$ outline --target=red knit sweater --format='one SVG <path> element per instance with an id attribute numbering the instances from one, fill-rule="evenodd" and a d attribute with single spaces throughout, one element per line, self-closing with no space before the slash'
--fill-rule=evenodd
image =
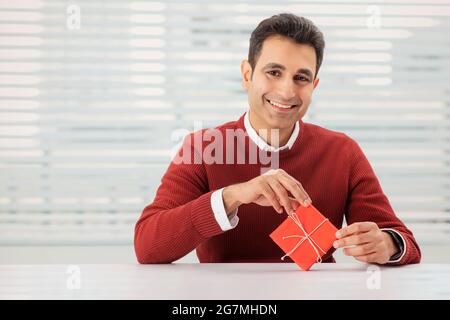
<path id="1" fill-rule="evenodd" d="M 144 208 L 143 212 L 135 227 L 135 237 L 134 241 L 137 258 L 140 263 L 170 263 L 184 256 L 195 248 L 200 262 L 283 262 L 279 259 L 284 254 L 268 235 L 281 224 L 287 217 L 286 213 L 278 215 L 272 207 L 264 207 L 253 204 L 241 205 L 238 210 L 239 222 L 235 228 L 226 232 L 222 231 L 215 218 L 211 207 L 211 195 L 213 191 L 234 184 L 247 181 L 261 174 L 261 164 L 249 164 L 247 160 L 245 164 L 176 164 L 172 161 L 163 177 L 153 202 Z M 343 133 L 328 130 L 300 120 L 300 134 L 291 149 L 286 149 L 279 152 L 279 167 L 301 182 L 313 201 L 314 206 L 339 229 L 342 225 L 345 214 L 347 224 L 363 221 L 372 221 L 377 223 L 380 228 L 392 228 L 401 233 L 406 242 L 406 255 L 397 264 L 419 263 L 421 257 L 420 250 L 410 230 L 397 218 L 374 173 L 367 159 L 356 142 Z M 238 121 L 227 123 L 217 128 L 225 135 L 225 129 L 245 129 L 243 115 Z M 190 135 L 185 141 L 193 151 L 198 152 L 190 139 L 196 136 L 204 134 L 204 130 Z M 334 262 L 331 249 L 324 258 L 323 262 Z M 252 144 L 252 140 L 246 135 L 245 146 Z M 224 139 L 224 154 L 227 147 Z M 244 149 L 248 158 L 248 147 Z M 203 142 L 203 147 L 211 142 Z M 293 262 L 287 258 L 285 262 Z"/>

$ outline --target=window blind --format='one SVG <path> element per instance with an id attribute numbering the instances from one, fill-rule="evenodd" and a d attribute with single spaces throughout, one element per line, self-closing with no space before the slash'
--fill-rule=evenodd
<path id="1" fill-rule="evenodd" d="M 170 160 L 171 149 L 179 142 L 174 134 L 182 130 L 192 130 L 196 121 L 208 128 L 238 118 L 247 108 L 247 96 L 241 87 L 239 63 L 247 57 L 249 36 L 259 21 L 276 13 L 290 12 L 308 17 L 324 31 L 326 42 L 324 62 L 319 75 L 321 80 L 305 120 L 328 128 L 345 132 L 362 146 L 397 214 L 414 231 L 420 242 L 450 242 L 450 103 L 450 39 L 450 1 L 308 1 L 194 1 L 132 2 L 118 1 L 4 1 L 0 6 L 0 244 L 132 244 L 134 225 L 144 206 L 151 201 Z"/>

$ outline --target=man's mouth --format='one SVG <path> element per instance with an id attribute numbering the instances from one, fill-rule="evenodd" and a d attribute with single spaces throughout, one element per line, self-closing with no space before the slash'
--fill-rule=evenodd
<path id="1" fill-rule="evenodd" d="M 284 104 L 268 99 L 266 99 L 267 102 L 274 107 L 280 110 L 285 111 L 289 110 L 296 107 L 298 105 L 292 105 Z"/>

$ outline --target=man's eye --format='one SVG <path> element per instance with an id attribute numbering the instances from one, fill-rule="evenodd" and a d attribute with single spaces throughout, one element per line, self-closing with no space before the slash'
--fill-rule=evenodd
<path id="1" fill-rule="evenodd" d="M 310 82 L 309 78 L 303 76 L 299 76 L 294 78 L 296 79 L 294 80 L 303 81 Z"/>
<path id="2" fill-rule="evenodd" d="M 279 75 L 279 71 L 268 71 L 268 75 L 269 74 L 273 76 L 278 76 Z"/>

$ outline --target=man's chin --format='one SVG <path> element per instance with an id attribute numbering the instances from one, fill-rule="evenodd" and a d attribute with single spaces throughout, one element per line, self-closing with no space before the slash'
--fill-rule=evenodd
<path id="1" fill-rule="evenodd" d="M 298 117 L 289 118 L 281 119 L 277 117 L 271 117 L 270 121 L 268 121 L 269 126 L 270 124 L 271 129 L 280 129 L 280 130 L 292 128 L 298 120 Z"/>
<path id="2" fill-rule="evenodd" d="M 255 114 L 257 114 L 261 122 L 259 123 L 268 129 L 278 129 L 280 130 L 292 128 L 299 119 L 299 114 L 301 110 L 297 110 L 297 112 L 282 114 L 284 113 L 275 112 L 266 106 L 263 106 L 262 108 L 255 110 Z"/>

